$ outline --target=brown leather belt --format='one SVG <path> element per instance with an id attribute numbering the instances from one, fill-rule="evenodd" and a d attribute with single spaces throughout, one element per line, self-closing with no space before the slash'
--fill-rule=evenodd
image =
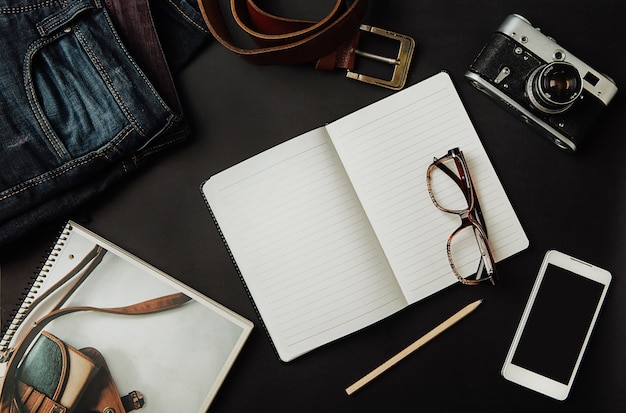
<path id="1" fill-rule="evenodd" d="M 252 0 L 230 0 L 231 12 L 237 26 L 251 37 L 259 47 L 250 49 L 238 47 L 233 43 L 229 29 L 221 9 L 219 0 L 197 0 L 203 17 L 212 34 L 222 45 L 252 63 L 259 65 L 285 65 L 315 62 L 317 68 L 329 70 L 340 68 L 348 70 L 346 77 L 397 90 L 404 86 L 407 76 L 415 44 L 412 38 L 382 29 L 361 24 L 367 5 L 367 0 L 354 0 L 351 4 L 346 6 L 343 0 L 336 0 L 334 7 L 325 17 L 316 22 L 285 18 L 265 12 Z M 361 31 L 365 31 L 399 41 L 397 56 L 386 57 L 360 51 L 358 45 Z M 395 65 L 391 79 L 381 79 L 353 72 L 357 55 Z"/>

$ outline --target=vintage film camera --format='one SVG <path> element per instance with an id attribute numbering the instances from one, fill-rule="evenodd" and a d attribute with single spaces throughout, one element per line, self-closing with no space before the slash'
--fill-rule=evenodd
<path id="1" fill-rule="evenodd" d="M 465 76 L 478 89 L 491 96 L 518 115 L 528 124 L 536 127 L 561 149 L 574 152 L 588 129 L 596 120 L 617 92 L 617 88 L 613 80 L 593 69 L 560 46 L 551 38 L 543 34 L 520 15 L 513 14 L 508 16 L 484 47 L 470 67 Z"/>

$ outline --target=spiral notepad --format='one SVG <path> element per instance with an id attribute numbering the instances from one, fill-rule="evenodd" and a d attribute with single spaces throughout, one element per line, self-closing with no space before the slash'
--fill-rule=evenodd
<path id="1" fill-rule="evenodd" d="M 252 328 L 251 322 L 73 222 L 69 222 L 62 232 L 25 298 L 8 327 L 0 344 L 0 350 L 3 354 L 17 343 L 33 323 L 57 307 L 87 306 L 105 308 L 126 306 L 177 292 L 181 292 L 192 299 L 183 306 L 158 313 L 130 316 L 83 312 L 61 317 L 48 324 L 45 330 L 76 348 L 94 347 L 102 352 L 121 395 L 137 389 L 144 395 L 146 402 L 142 412 L 205 412 L 247 339 Z M 94 258 L 98 246 L 105 250 Z"/>
<path id="2" fill-rule="evenodd" d="M 11 321 L 4 333 L 0 345 L 0 352 L 5 352 L 9 348 L 14 335 L 28 314 L 33 304 L 38 297 L 40 291 L 45 291 L 47 283 L 48 275 L 55 264 L 71 230 L 72 226 L 68 223 L 65 227 L 62 232 L 43 265 L 40 271 L 24 298 L 15 312 Z"/>

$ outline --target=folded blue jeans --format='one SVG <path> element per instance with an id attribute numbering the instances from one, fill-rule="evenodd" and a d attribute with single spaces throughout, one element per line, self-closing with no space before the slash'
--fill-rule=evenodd
<path id="1" fill-rule="evenodd" d="M 7 0 L 0 5 L 0 86 L 0 232 L 0 246 L 43 222 L 65 214 L 102 191 L 141 165 L 152 155 L 189 137 L 189 129 L 184 120 L 168 64 L 155 30 L 148 0 Z M 188 1 L 160 0 L 158 16 L 171 25 L 186 25 L 201 38 L 207 35 L 200 14 Z M 178 66 L 187 57 L 183 55 L 173 57 Z M 176 20 L 164 17 L 167 13 L 177 14 Z"/>

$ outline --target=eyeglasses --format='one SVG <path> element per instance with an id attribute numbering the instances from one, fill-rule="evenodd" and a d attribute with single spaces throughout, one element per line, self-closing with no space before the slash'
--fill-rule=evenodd
<path id="1" fill-rule="evenodd" d="M 447 243 L 447 254 L 450 265 L 457 278 L 464 284 L 474 285 L 484 283 L 496 284 L 497 278 L 494 258 L 488 241 L 486 228 L 481 210 L 468 167 L 462 152 L 458 147 L 448 151 L 447 155 L 438 159 L 434 158 L 427 171 L 427 184 L 429 193 L 433 202 L 438 209 L 445 212 L 458 215 L 461 219 L 461 224 L 449 237 Z"/>

